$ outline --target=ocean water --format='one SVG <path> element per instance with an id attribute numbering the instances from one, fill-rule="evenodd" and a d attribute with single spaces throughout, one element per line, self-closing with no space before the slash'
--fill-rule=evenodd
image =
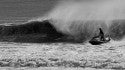
<path id="1" fill-rule="evenodd" d="M 30 19 L 34 17 L 42 16 L 53 8 L 56 4 L 57 0 L 0 0 L 0 23 L 20 23 L 25 22 Z"/>

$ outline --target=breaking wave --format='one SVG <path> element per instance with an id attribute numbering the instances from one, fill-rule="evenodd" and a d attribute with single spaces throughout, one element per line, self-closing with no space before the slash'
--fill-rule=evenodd
<path id="1" fill-rule="evenodd" d="M 37 34 L 38 36 L 38 37 L 35 35 L 34 39 L 33 37 L 34 35 L 30 37 L 28 41 L 32 38 L 33 42 L 36 38 L 41 39 L 41 36 L 43 33 L 48 36 L 44 39 L 44 41 L 48 39 L 49 40 L 51 39 L 56 40 L 60 38 L 64 40 L 65 41 L 69 41 L 82 42 L 90 40 L 92 37 L 98 35 L 99 31 L 98 29 L 101 27 L 106 35 L 110 35 L 113 40 L 121 40 L 124 38 L 125 34 L 125 13 L 124 15 L 125 10 L 124 6 L 125 1 L 123 0 L 76 0 L 66 0 L 68 1 L 63 0 L 59 2 L 59 3 L 53 10 L 48 13 L 43 17 L 32 19 L 28 21 L 28 24 L 12 26 L 8 27 L 1 27 L 1 31 L 0 31 L 2 36 L 9 35 L 18 35 L 18 37 L 15 39 L 18 39 L 19 36 L 20 35 L 35 34 L 33 33 Z M 27 36 L 26 37 L 22 36 L 25 38 L 21 39 L 23 37 L 19 38 L 24 41 Z M 17 40 L 14 39 L 16 42 Z M 44 21 L 47 20 L 47 22 Z M 47 26 L 48 25 L 50 26 Z M 33 29 L 34 28 L 36 29 Z M 9 33 L 11 34 L 8 34 Z"/>
<path id="2" fill-rule="evenodd" d="M 82 42 L 88 40 L 99 33 L 99 32 L 98 28 L 102 28 L 104 32 L 106 35 L 110 35 L 113 40 L 120 40 L 124 38 L 125 32 L 125 13 L 124 15 L 125 10 L 124 6 L 125 1 L 121 0 L 66 0 L 68 1 L 62 0 L 54 9 L 47 14 L 47 18 L 56 29 L 58 31 L 64 34 L 68 35 L 68 39 L 73 39 L 73 40 Z M 43 16 L 41 19 L 41 17 L 35 20 L 39 21 L 43 21 Z M 45 17 L 44 19 L 46 19 Z"/>

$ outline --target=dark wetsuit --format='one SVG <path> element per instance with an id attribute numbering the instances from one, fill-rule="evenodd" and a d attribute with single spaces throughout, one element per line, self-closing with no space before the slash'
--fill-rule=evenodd
<path id="1" fill-rule="evenodd" d="M 100 32 L 99 34 L 100 40 L 105 41 L 104 33 L 103 32 L 101 28 L 99 28 Z"/>

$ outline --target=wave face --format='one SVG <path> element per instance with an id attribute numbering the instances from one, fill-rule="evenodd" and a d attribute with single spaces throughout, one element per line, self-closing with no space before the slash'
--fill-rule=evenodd
<path id="1" fill-rule="evenodd" d="M 31 43 L 29 42 L 33 43 L 31 42 L 35 43 L 50 42 L 55 42 L 59 40 L 56 40 L 64 36 L 62 33 L 58 32 L 57 31 L 54 27 L 53 24 L 52 26 L 48 20 L 46 20 L 41 22 L 39 21 L 34 21 L 18 25 L 10 24 L 12 25 L 7 25 L 3 24 L 5 25 L 0 25 L 0 41 L 4 41 L 17 42 L 27 42 Z"/>
<path id="2" fill-rule="evenodd" d="M 125 20 L 116 20 L 112 21 L 112 23 L 109 29 L 109 34 L 111 35 L 112 39 L 116 40 L 120 40 L 124 38 L 125 36 Z"/>

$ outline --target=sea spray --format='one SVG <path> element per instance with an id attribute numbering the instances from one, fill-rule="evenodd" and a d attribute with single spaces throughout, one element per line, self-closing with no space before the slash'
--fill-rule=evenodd
<path id="1" fill-rule="evenodd" d="M 47 13 L 47 19 L 49 19 L 52 25 L 54 25 L 57 30 L 58 31 L 66 34 L 73 38 L 75 40 L 80 41 L 87 40 L 94 36 L 98 34 L 98 28 L 102 28 L 105 34 L 109 34 L 112 38 L 113 39 L 122 39 L 124 37 L 125 33 L 125 25 L 123 20 L 125 19 L 125 1 L 123 0 L 61 0 L 59 4 L 49 13 Z M 38 18 L 40 22 L 42 19 L 42 18 Z M 118 21 L 115 21 L 116 20 Z"/>

